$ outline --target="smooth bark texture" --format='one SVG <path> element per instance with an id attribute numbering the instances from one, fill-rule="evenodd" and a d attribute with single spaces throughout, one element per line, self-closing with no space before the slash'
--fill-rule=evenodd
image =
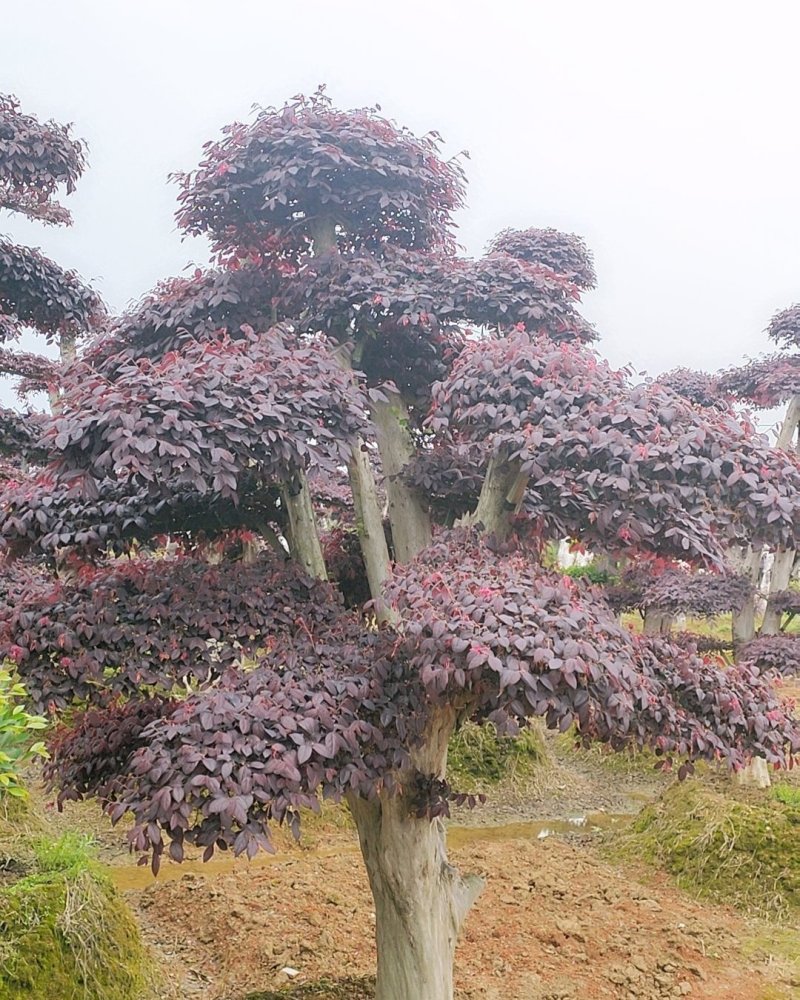
<path id="1" fill-rule="evenodd" d="M 794 395 L 790 401 L 776 443 L 776 447 L 789 450 L 795 441 L 795 437 L 800 421 L 800 395 Z M 797 444 L 800 451 L 800 439 Z"/>
<path id="2" fill-rule="evenodd" d="M 447 860 L 444 826 L 440 820 L 415 817 L 404 794 L 390 795 L 385 792 L 372 801 L 353 796 L 349 799 L 376 908 L 376 934 L 378 961 L 376 1000 L 453 1000 L 453 960 L 457 938 L 467 912 L 484 886 L 484 879 L 474 875 L 463 877 Z M 415 754 L 414 767 L 425 774 L 444 775 L 448 739 L 453 729 L 453 714 L 447 711 L 436 720 L 423 747 Z"/>
<path id="3" fill-rule="evenodd" d="M 414 456 L 414 447 L 408 427 L 409 419 L 405 404 L 398 395 L 393 395 L 386 401 L 376 401 L 372 407 L 372 416 L 375 427 L 388 500 L 388 511 L 392 534 L 392 541 L 396 562 L 407 563 L 431 542 L 431 525 L 430 516 L 418 493 L 403 481 L 402 473 Z"/>
<path id="4" fill-rule="evenodd" d="M 481 525 L 486 534 L 493 534 L 500 538 L 505 537 L 509 530 L 511 518 L 520 510 L 529 478 L 528 474 L 522 472 L 518 461 L 510 461 L 504 454 L 497 454 L 490 459 L 478 503 L 474 512 L 463 517 L 459 523 L 463 525 Z"/>
<path id="5" fill-rule="evenodd" d="M 770 597 L 788 588 L 795 561 L 796 554 L 795 550 L 778 549 L 774 554 L 770 580 Z M 760 634 L 767 635 L 777 635 L 780 631 L 782 614 L 774 608 L 770 599 L 766 608 Z"/>
<path id="6" fill-rule="evenodd" d="M 741 610 L 732 612 L 732 637 L 735 654 L 743 644 L 753 639 L 755 634 L 755 598 L 747 601 Z M 761 561 L 761 550 L 749 546 L 732 549 L 730 553 L 732 563 L 738 572 L 743 575 L 756 587 L 759 581 Z"/>
<path id="7" fill-rule="evenodd" d="M 670 614 L 657 609 L 648 607 L 645 612 L 643 627 L 643 633 L 646 635 L 670 635 L 674 619 L 674 616 Z"/>
<path id="8" fill-rule="evenodd" d="M 391 574 L 391 566 L 374 476 L 367 451 L 362 441 L 358 439 L 352 450 L 348 465 L 348 470 L 353 497 L 357 531 L 366 568 L 370 592 L 373 598 L 379 601 L 382 596 L 385 582 Z M 395 619 L 394 613 L 379 605 L 378 618 L 382 621 L 391 621 Z"/>
<path id="9" fill-rule="evenodd" d="M 284 487 L 281 495 L 286 507 L 289 523 L 289 540 L 292 556 L 310 575 L 323 580 L 327 580 L 327 572 L 322 551 L 309 489 L 305 474 L 299 474 L 293 485 Z"/>

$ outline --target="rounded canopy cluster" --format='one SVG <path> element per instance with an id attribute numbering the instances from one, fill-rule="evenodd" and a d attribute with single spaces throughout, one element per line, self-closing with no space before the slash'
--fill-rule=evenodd
<path id="1" fill-rule="evenodd" d="M 82 281 L 75 272 L 64 270 L 37 250 L 18 246 L 5 239 L 0 239 L 0 313 L 4 313 L 9 323 L 6 333 L 17 333 L 20 326 L 30 326 L 51 338 L 63 332 L 84 333 L 104 316 L 104 307 L 98 295 Z"/>
<path id="2" fill-rule="evenodd" d="M 334 108 L 321 90 L 309 98 L 299 97 L 282 108 L 263 108 L 252 123 L 227 126 L 223 140 L 208 144 L 198 170 L 178 176 L 181 189 L 178 222 L 189 233 L 210 235 L 217 249 L 228 250 L 231 245 L 301 255 L 323 227 L 341 250 L 366 249 L 376 251 L 386 244 L 412 249 L 451 247 L 452 212 L 463 203 L 463 174 L 458 162 L 441 159 L 439 136 L 432 134 L 419 138 L 380 115 L 377 108 L 344 111 Z"/>
<path id="3" fill-rule="evenodd" d="M 721 390 L 740 400 L 751 404 L 757 408 L 765 409 L 781 405 L 800 393 L 800 355 L 774 354 L 754 359 L 740 367 L 729 369 L 721 373 L 718 383 Z"/>
<path id="4" fill-rule="evenodd" d="M 800 304 L 793 304 L 792 306 L 776 313 L 772 318 L 767 329 L 768 337 L 779 345 L 785 348 L 800 347 Z"/>
<path id="5" fill-rule="evenodd" d="M 590 351 L 576 344 L 558 344 L 520 332 L 503 338 L 470 343 L 453 366 L 447 379 L 434 388 L 430 427 L 459 440 L 485 442 L 488 452 L 518 464 L 520 472 L 529 477 L 524 510 L 541 516 L 561 537 L 576 537 L 614 551 L 647 550 L 695 561 L 721 563 L 730 544 L 754 542 L 794 545 L 799 529 L 796 513 L 800 506 L 800 465 L 795 456 L 776 452 L 749 424 L 739 421 L 731 411 L 700 408 L 660 384 L 630 385 L 624 373 L 613 371 Z"/>
<path id="6" fill-rule="evenodd" d="M 48 429 L 47 440 L 66 476 L 90 476 L 86 484 L 114 477 L 150 488 L 153 495 L 185 486 L 235 499 L 244 480 L 256 471 L 262 479 L 284 482 L 313 459 L 334 464 L 346 456 L 348 446 L 366 422 L 365 400 L 347 373 L 339 367 L 321 341 L 300 342 L 278 327 L 265 334 L 250 333 L 241 340 L 190 341 L 181 351 L 170 352 L 159 360 L 120 361 L 111 378 L 80 363 L 72 367 L 59 411 Z"/>
<path id="7" fill-rule="evenodd" d="M 665 386 L 691 402 L 704 407 L 716 407 L 723 408 L 727 406 L 727 401 L 720 390 L 718 376 L 684 367 L 679 367 L 660 375 L 656 380 L 658 384 Z"/>
<path id="8" fill-rule="evenodd" d="M 626 572 L 623 576 L 619 586 L 614 588 L 613 603 L 617 609 L 653 609 L 670 614 L 687 614 L 712 617 L 734 611 L 740 611 L 748 600 L 753 600 L 754 586 L 747 578 L 736 574 L 698 573 L 672 567 L 662 572 L 657 572 L 645 563 Z"/>
<path id="9" fill-rule="evenodd" d="M 52 121 L 42 123 L 35 116 L 23 113 L 16 98 L 9 95 L 0 95 L 0 207 L 19 212 L 46 222 L 60 223 L 69 221 L 69 213 L 50 199 L 62 184 L 68 194 L 72 193 L 85 167 L 85 153 L 83 144 L 71 137 L 71 128 Z"/>
<path id="10" fill-rule="evenodd" d="M 590 290 L 596 286 L 596 276 L 592 256 L 584 240 L 579 235 L 563 233 L 552 228 L 532 228 L 522 230 L 508 228 L 497 234 L 489 245 L 490 252 L 502 252 L 518 259 L 545 266 L 568 279 L 581 289 Z"/>

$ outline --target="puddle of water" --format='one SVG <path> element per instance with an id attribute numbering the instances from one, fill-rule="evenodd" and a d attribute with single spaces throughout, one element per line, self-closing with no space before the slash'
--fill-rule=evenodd
<path id="1" fill-rule="evenodd" d="M 320 858 L 359 853 L 359 847 L 354 844 L 325 849 L 301 850 L 271 854 L 261 852 L 250 862 L 243 856 L 237 858 L 228 852 L 218 852 L 211 861 L 205 863 L 200 860 L 186 860 L 180 864 L 164 858 L 157 878 L 153 876 L 149 866 L 139 866 L 135 864 L 111 865 L 106 870 L 114 885 L 120 890 L 142 890 L 155 883 L 178 880 L 186 876 L 195 876 L 212 879 L 216 876 L 267 867 L 280 863 L 295 864 L 309 858 Z"/>
<path id="2" fill-rule="evenodd" d="M 243 857 L 235 858 L 228 853 L 220 853 L 207 863 L 197 860 L 188 860 L 178 864 L 167 859 L 163 861 L 158 877 L 154 878 L 149 867 L 132 864 L 108 866 L 108 874 L 118 889 L 140 891 L 157 882 L 174 881 L 190 875 L 210 879 L 220 875 L 278 864 L 296 864 L 308 858 L 321 858 L 359 853 L 355 844 L 303 851 L 284 852 L 271 855 L 261 852 L 252 862 Z M 491 826 L 449 826 L 447 830 L 448 847 L 455 849 L 477 842 L 499 842 L 518 839 L 533 841 L 580 831 L 596 832 L 618 828 L 632 819 L 632 814 L 593 813 L 566 818 L 520 822 Z"/>
<path id="3" fill-rule="evenodd" d="M 496 842 L 514 839 L 533 840 L 543 840 L 549 837 L 574 833 L 578 831 L 593 833 L 617 828 L 627 823 L 634 817 L 630 814 L 602 813 L 598 812 L 564 819 L 550 819 L 538 821 L 526 821 L 496 826 L 472 827 L 449 827 L 448 832 L 448 847 L 455 848 L 482 841 Z"/>

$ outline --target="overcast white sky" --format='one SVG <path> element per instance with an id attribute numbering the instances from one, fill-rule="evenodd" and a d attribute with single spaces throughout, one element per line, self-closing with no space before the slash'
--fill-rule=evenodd
<path id="1" fill-rule="evenodd" d="M 0 230 L 43 250 L 92 281 L 116 310 L 161 279 L 208 259 L 203 241 L 183 241 L 173 222 L 176 192 L 166 175 L 196 165 L 203 143 L 233 119 L 247 118 L 252 103 L 275 104 L 325 82 L 335 103 L 348 107 L 379 103 L 386 114 L 417 131 L 440 130 L 450 151 L 470 150 L 468 207 L 459 219 L 465 251 L 478 255 L 492 234 L 506 226 L 552 226 L 583 235 L 595 253 L 600 288 L 586 297 L 584 311 L 602 333 L 600 349 L 613 361 L 655 374 L 680 364 L 713 370 L 768 347 L 763 330 L 774 311 L 800 299 L 800 59 L 798 55 L 799 4 L 788 2 L 747 3 L 701 0 L 660 4 L 617 0 L 496 0 L 490 3 L 409 0 L 282 3 L 247 0 L 141 0 L 131 3 L 80 0 L 5 2 L 0 9 L 0 90 L 15 93 L 29 112 L 71 122 L 89 145 L 90 167 L 69 203 L 76 220 L 72 229 L 57 230 L 3 216 Z"/>

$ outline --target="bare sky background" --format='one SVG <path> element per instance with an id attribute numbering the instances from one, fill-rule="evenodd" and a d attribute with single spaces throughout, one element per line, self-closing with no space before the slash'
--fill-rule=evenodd
<path id="1" fill-rule="evenodd" d="M 460 239 L 467 253 L 480 254 L 492 234 L 506 226 L 550 226 L 582 234 L 594 251 L 600 287 L 585 298 L 584 312 L 601 332 L 600 350 L 613 361 L 655 374 L 680 364 L 713 370 L 768 348 L 763 330 L 773 312 L 800 299 L 800 129 L 797 125 L 800 71 L 797 49 L 800 5 L 789 2 L 749 4 L 708 0 L 662 4 L 608 0 L 462 3 L 411 0 L 280 3 L 249 0 L 139 0 L 135 3 L 31 0 L 13 5 L 6 0 L 0 12 L 0 90 L 17 94 L 25 111 L 74 123 L 76 134 L 88 140 L 90 167 L 69 203 L 76 225 L 62 231 L 3 216 L 0 230 L 43 250 L 94 283 L 113 309 L 120 309 L 161 279 L 208 260 L 204 241 L 182 239 L 173 222 L 176 191 L 166 174 L 196 166 L 203 143 L 233 119 L 248 118 L 252 103 L 277 104 L 324 81 L 335 103 L 347 107 L 379 103 L 384 113 L 418 132 L 438 129 L 451 152 L 470 150 L 468 206 L 460 218 Z M 11 389 L 0 387 L 0 399 L 12 401 Z"/>

